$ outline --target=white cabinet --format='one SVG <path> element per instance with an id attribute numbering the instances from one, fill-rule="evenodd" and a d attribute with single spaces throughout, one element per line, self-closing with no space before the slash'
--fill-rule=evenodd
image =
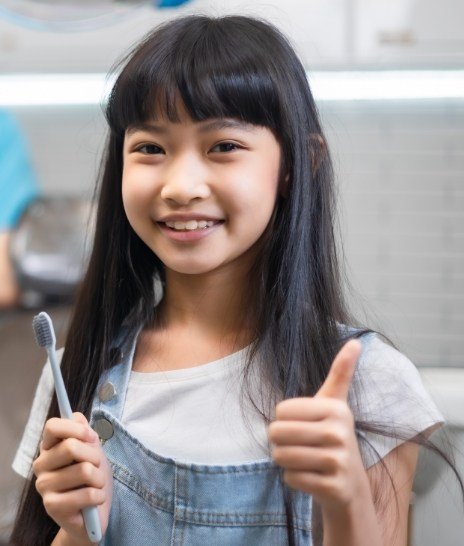
<path id="1" fill-rule="evenodd" d="M 427 66 L 442 67 L 462 66 L 464 59 L 464 2 L 457 0 L 349 0 L 352 7 L 353 33 L 355 37 L 355 58 L 358 63 L 365 65 L 371 65 L 377 68 L 394 66 L 423 67 Z"/>

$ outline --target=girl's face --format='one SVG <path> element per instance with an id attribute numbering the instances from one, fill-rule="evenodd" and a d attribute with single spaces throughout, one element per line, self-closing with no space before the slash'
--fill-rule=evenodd
<path id="1" fill-rule="evenodd" d="M 180 123 L 174 123 L 162 118 L 155 122 L 132 126 L 126 131 L 123 154 L 124 163 L 122 185 L 123 202 L 127 217 L 133 229 L 161 260 L 167 269 L 184 274 L 203 274 L 234 265 L 246 264 L 254 257 L 255 244 L 266 229 L 276 202 L 281 154 L 280 145 L 270 130 L 264 127 L 247 124 L 235 119 L 211 119 L 196 123 L 181 109 Z"/>

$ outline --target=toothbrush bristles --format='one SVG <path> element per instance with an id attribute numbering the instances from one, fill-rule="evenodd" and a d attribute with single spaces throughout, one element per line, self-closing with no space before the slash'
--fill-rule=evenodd
<path id="1" fill-rule="evenodd" d="M 46 313 L 41 313 L 34 317 L 32 325 L 36 341 L 39 346 L 44 347 L 49 347 L 54 345 L 54 337 L 51 322 Z"/>

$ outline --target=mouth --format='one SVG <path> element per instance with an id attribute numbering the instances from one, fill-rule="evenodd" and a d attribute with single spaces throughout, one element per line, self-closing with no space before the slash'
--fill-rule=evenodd
<path id="1" fill-rule="evenodd" d="M 177 232 L 183 232 L 188 231 L 188 232 L 205 230 L 219 224 L 223 223 L 223 220 L 190 220 L 186 221 L 175 221 L 157 222 L 163 226 L 164 226 L 170 230 Z"/>

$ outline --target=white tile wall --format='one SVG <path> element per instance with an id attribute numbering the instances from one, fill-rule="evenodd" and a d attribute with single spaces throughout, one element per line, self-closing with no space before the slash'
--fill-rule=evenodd
<path id="1" fill-rule="evenodd" d="M 464 102 L 404 101 L 405 102 L 327 103 L 320 108 L 332 147 L 340 188 L 342 222 L 346 257 L 354 289 L 350 299 L 354 308 L 391 337 L 419 366 L 464 366 Z"/>

